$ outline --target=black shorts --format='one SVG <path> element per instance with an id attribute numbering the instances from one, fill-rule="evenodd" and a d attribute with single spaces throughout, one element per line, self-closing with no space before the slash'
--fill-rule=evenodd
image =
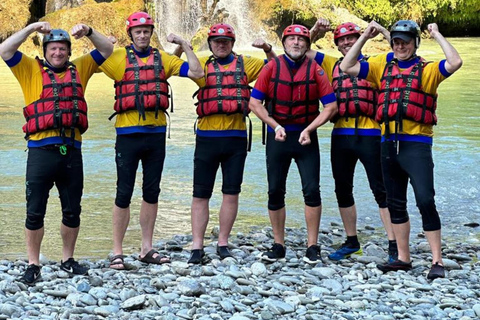
<path id="1" fill-rule="evenodd" d="M 331 140 L 331 161 L 333 176 L 335 180 L 335 189 L 338 205 L 341 209 L 353 206 L 355 203 L 353 195 L 353 187 L 355 167 L 359 159 L 365 169 L 371 190 L 379 207 L 382 208 L 387 208 L 386 197 L 386 192 L 383 180 L 381 165 L 381 136 L 332 135 Z"/>
<path id="2" fill-rule="evenodd" d="M 432 146 L 425 143 L 405 141 L 398 141 L 398 149 L 395 142 L 388 141 L 382 143 L 382 166 L 387 194 L 387 201 L 392 223 L 399 224 L 409 221 L 407 209 L 407 197 L 408 181 L 412 185 L 418 207 L 422 217 L 422 224 L 424 231 L 435 231 L 441 229 L 441 223 L 434 199 L 435 194 L 434 185 L 434 166 L 432 154 Z"/>
<path id="3" fill-rule="evenodd" d="M 25 226 L 30 230 L 38 230 L 44 226 L 44 218 L 46 211 L 49 196 L 49 192 L 55 183 L 59 194 L 62 210 L 62 223 L 66 226 L 72 228 L 77 228 L 80 224 L 81 202 L 84 181 L 82 155 L 81 150 L 72 147 L 68 147 L 66 155 L 60 155 L 59 146 L 51 146 L 37 147 L 28 149 L 28 154 L 26 172 L 26 203 L 27 214 Z"/>
<path id="4" fill-rule="evenodd" d="M 245 162 L 247 154 L 247 139 L 243 137 L 205 137 L 197 136 L 194 158 L 193 197 L 210 199 L 212 195 L 217 171 L 220 165 L 222 169 L 222 194 L 236 195 L 241 192 Z"/>
<path id="5" fill-rule="evenodd" d="M 136 133 L 125 135 L 117 135 L 115 149 L 115 158 L 117 170 L 117 190 L 115 204 L 121 208 L 128 208 L 130 204 L 134 188 L 137 169 L 140 160 L 142 164 L 143 177 L 142 188 L 144 201 L 150 204 L 157 203 L 160 192 L 160 184 L 165 158 L 165 133 Z"/>
<path id="6" fill-rule="evenodd" d="M 301 132 L 293 131 L 293 132 L 288 131 L 286 142 L 281 142 L 275 141 L 275 132 L 268 132 L 267 136 L 266 155 L 268 186 L 268 210 L 277 210 L 282 209 L 285 205 L 286 182 L 291 160 L 294 159 L 297 164 L 298 170 L 300 174 L 305 205 L 313 207 L 321 206 L 320 187 L 320 156 L 318 140 L 316 131 L 311 133 L 311 144 L 303 146 L 298 142 L 299 138 Z"/>

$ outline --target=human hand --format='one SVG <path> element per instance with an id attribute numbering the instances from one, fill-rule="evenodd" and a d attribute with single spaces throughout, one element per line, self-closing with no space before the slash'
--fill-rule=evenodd
<path id="1" fill-rule="evenodd" d="M 170 33 L 167 37 L 167 41 L 174 44 L 181 45 L 185 45 L 189 48 L 193 50 L 193 48 L 191 44 L 187 41 L 182 38 L 182 37 L 172 33 Z"/>
<path id="2" fill-rule="evenodd" d="M 379 34 L 383 27 L 379 25 L 376 21 L 371 21 L 365 30 L 362 35 L 368 39 L 374 38 L 375 37 Z"/>
<path id="3" fill-rule="evenodd" d="M 262 49 L 268 51 L 270 49 L 270 45 L 263 39 L 260 38 L 255 40 L 254 41 L 252 44 L 253 47 Z"/>
<path id="4" fill-rule="evenodd" d="M 298 142 L 302 145 L 309 145 L 311 142 L 310 136 L 310 132 L 306 129 L 301 132 Z"/>
<path id="5" fill-rule="evenodd" d="M 282 127 L 278 128 L 280 129 L 275 130 L 275 140 L 281 142 L 287 141 L 286 140 L 287 135 L 284 128 Z"/>
<path id="6" fill-rule="evenodd" d="M 70 32 L 72 36 L 76 39 L 79 39 L 87 35 L 90 30 L 90 27 L 84 24 L 77 24 L 72 28 Z"/>
<path id="7" fill-rule="evenodd" d="M 439 32 L 438 25 L 435 23 L 430 23 L 432 24 L 428 24 L 427 28 L 429 32 L 431 37 L 434 38 L 435 38 L 435 37 Z"/>
<path id="8" fill-rule="evenodd" d="M 316 21 L 316 22 L 312 29 L 316 31 L 322 32 L 326 32 L 331 30 L 331 26 L 329 21 L 328 19 L 320 18 Z"/>
<path id="9" fill-rule="evenodd" d="M 49 22 L 35 22 L 37 23 L 32 23 L 30 26 L 34 29 L 32 30 L 43 34 L 48 34 L 51 30 L 51 26 Z"/>

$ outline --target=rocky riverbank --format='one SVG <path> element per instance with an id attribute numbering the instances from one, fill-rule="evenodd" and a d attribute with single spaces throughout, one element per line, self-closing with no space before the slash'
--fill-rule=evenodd
<path id="1" fill-rule="evenodd" d="M 420 235 L 411 240 L 413 264 L 413 271 L 382 274 L 375 266 L 386 259 L 386 240 L 373 230 L 364 232 L 360 237 L 365 254 L 337 263 L 328 260 L 327 256 L 343 239 L 338 227 L 333 225 L 330 230 L 322 230 L 319 240 L 322 245 L 323 262 L 313 266 L 304 263 L 306 229 L 287 229 L 287 263 L 263 264 L 257 257 L 272 244 L 271 228 L 253 229 L 247 233 L 239 233 L 231 238 L 231 246 L 235 259 L 230 258 L 220 261 L 215 252 L 215 240 L 205 248 L 210 261 L 202 266 L 189 266 L 186 262 L 189 255 L 187 248 L 192 236 L 176 236 L 169 240 L 160 241 L 155 245 L 161 252 L 172 256 L 172 264 L 158 266 L 142 264 L 133 255 L 126 258 L 130 271 L 116 271 L 108 268 L 108 260 L 80 261 L 91 268 L 88 275 L 69 278 L 67 273 L 60 270 L 58 261 L 42 261 L 42 280 L 30 287 L 16 281 L 27 266 L 24 261 L 0 261 L 0 319 L 246 319 L 459 319 L 464 320 L 480 318 L 480 247 L 474 244 L 456 243 L 443 243 L 443 250 L 448 278 L 429 281 L 425 278 L 431 264 L 428 244 Z"/>

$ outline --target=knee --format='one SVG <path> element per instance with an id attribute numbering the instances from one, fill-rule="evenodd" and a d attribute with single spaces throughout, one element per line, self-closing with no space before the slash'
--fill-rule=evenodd
<path id="1" fill-rule="evenodd" d="M 285 205 L 285 192 L 284 192 L 280 190 L 276 190 L 278 191 L 269 192 L 268 203 L 268 209 L 271 210 L 277 210 L 281 209 L 286 206 Z"/>
<path id="2" fill-rule="evenodd" d="M 241 191 L 241 187 L 239 186 L 223 186 L 222 189 L 222 193 L 225 194 L 232 195 L 236 195 L 240 193 Z"/>
<path id="3" fill-rule="evenodd" d="M 70 228 L 78 228 L 80 225 L 80 212 L 76 213 L 70 212 L 65 212 L 63 213 L 62 224 Z"/>
<path id="4" fill-rule="evenodd" d="M 160 192 L 160 188 L 159 187 L 155 188 L 143 189 L 143 200 L 148 203 L 151 204 L 157 203 L 158 201 L 159 196 Z"/>
<path id="5" fill-rule="evenodd" d="M 305 205 L 312 207 L 316 207 L 321 205 L 321 199 L 319 187 L 315 187 L 317 188 L 305 189 L 304 192 L 304 201 Z"/>
<path id="6" fill-rule="evenodd" d="M 130 204 L 132 195 L 133 193 L 133 188 L 121 188 L 117 187 L 117 191 L 115 201 L 115 205 L 119 207 L 120 208 L 128 208 Z"/>
<path id="7" fill-rule="evenodd" d="M 193 192 L 193 197 L 198 198 L 206 199 L 210 199 L 212 195 L 213 191 L 213 189 L 200 185 L 194 185 Z"/>
<path id="8" fill-rule="evenodd" d="M 342 193 L 336 190 L 336 194 L 338 206 L 341 208 L 345 208 L 353 206 L 355 204 L 353 194 L 351 193 L 348 194 Z"/>
<path id="9" fill-rule="evenodd" d="M 35 230 L 41 229 L 44 225 L 44 214 L 34 213 L 27 213 L 27 215 L 25 225 L 26 229 L 34 231 Z"/>

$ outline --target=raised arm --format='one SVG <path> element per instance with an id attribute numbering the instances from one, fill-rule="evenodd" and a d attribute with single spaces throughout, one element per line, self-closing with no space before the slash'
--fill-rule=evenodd
<path id="1" fill-rule="evenodd" d="M 311 41 L 312 43 L 318 40 L 319 39 L 324 37 L 326 32 L 331 30 L 330 22 L 327 19 L 319 18 L 316 22 L 314 26 L 310 29 L 310 35 Z"/>
<path id="2" fill-rule="evenodd" d="M 462 66 L 463 62 L 460 56 L 457 51 L 443 36 L 439 31 L 436 23 L 432 23 L 428 25 L 428 31 L 430 32 L 430 36 L 435 39 L 442 49 L 445 55 L 446 59 L 445 68 L 449 73 L 453 73 L 459 69 Z"/>
<path id="3" fill-rule="evenodd" d="M 107 38 L 107 37 L 96 31 L 92 28 L 84 24 L 77 24 L 71 29 L 71 34 L 75 39 L 79 39 L 85 36 L 92 42 L 95 47 L 106 60 L 109 57 L 113 51 L 114 47 L 112 41 Z"/>
<path id="4" fill-rule="evenodd" d="M 263 49 L 264 53 L 265 52 L 267 59 L 267 60 L 271 60 L 273 58 L 277 56 L 273 49 L 272 45 L 267 43 L 265 40 L 261 39 L 256 39 L 252 44 L 252 46 L 258 48 Z"/>
<path id="5" fill-rule="evenodd" d="M 28 25 L 28 26 L 12 35 L 0 44 L 0 55 L 3 60 L 8 60 L 13 57 L 13 56 L 20 46 L 28 37 L 28 36 L 34 32 L 40 32 L 38 33 L 48 34 L 51 30 L 51 25 L 47 22 L 37 22 Z"/>
<path id="6" fill-rule="evenodd" d="M 354 76 L 358 76 L 360 69 L 360 64 L 357 60 L 362 48 L 367 41 L 369 39 L 373 38 L 378 35 L 380 31 L 378 28 L 379 24 L 372 20 L 363 33 L 348 52 L 345 56 L 340 65 L 341 70 L 350 75 Z"/>
<path id="7" fill-rule="evenodd" d="M 382 33 L 382 34 L 386 40 L 390 43 L 390 33 L 386 28 L 379 24 L 375 21 L 372 21 L 371 24 L 380 32 L 378 33 Z"/>
<path id="8" fill-rule="evenodd" d="M 189 42 L 188 42 L 179 36 L 172 33 L 167 37 L 167 41 L 181 46 L 183 52 L 185 52 L 189 66 L 188 77 L 194 79 L 198 79 L 204 77 L 204 72 L 197 57 L 195 55 Z"/>

